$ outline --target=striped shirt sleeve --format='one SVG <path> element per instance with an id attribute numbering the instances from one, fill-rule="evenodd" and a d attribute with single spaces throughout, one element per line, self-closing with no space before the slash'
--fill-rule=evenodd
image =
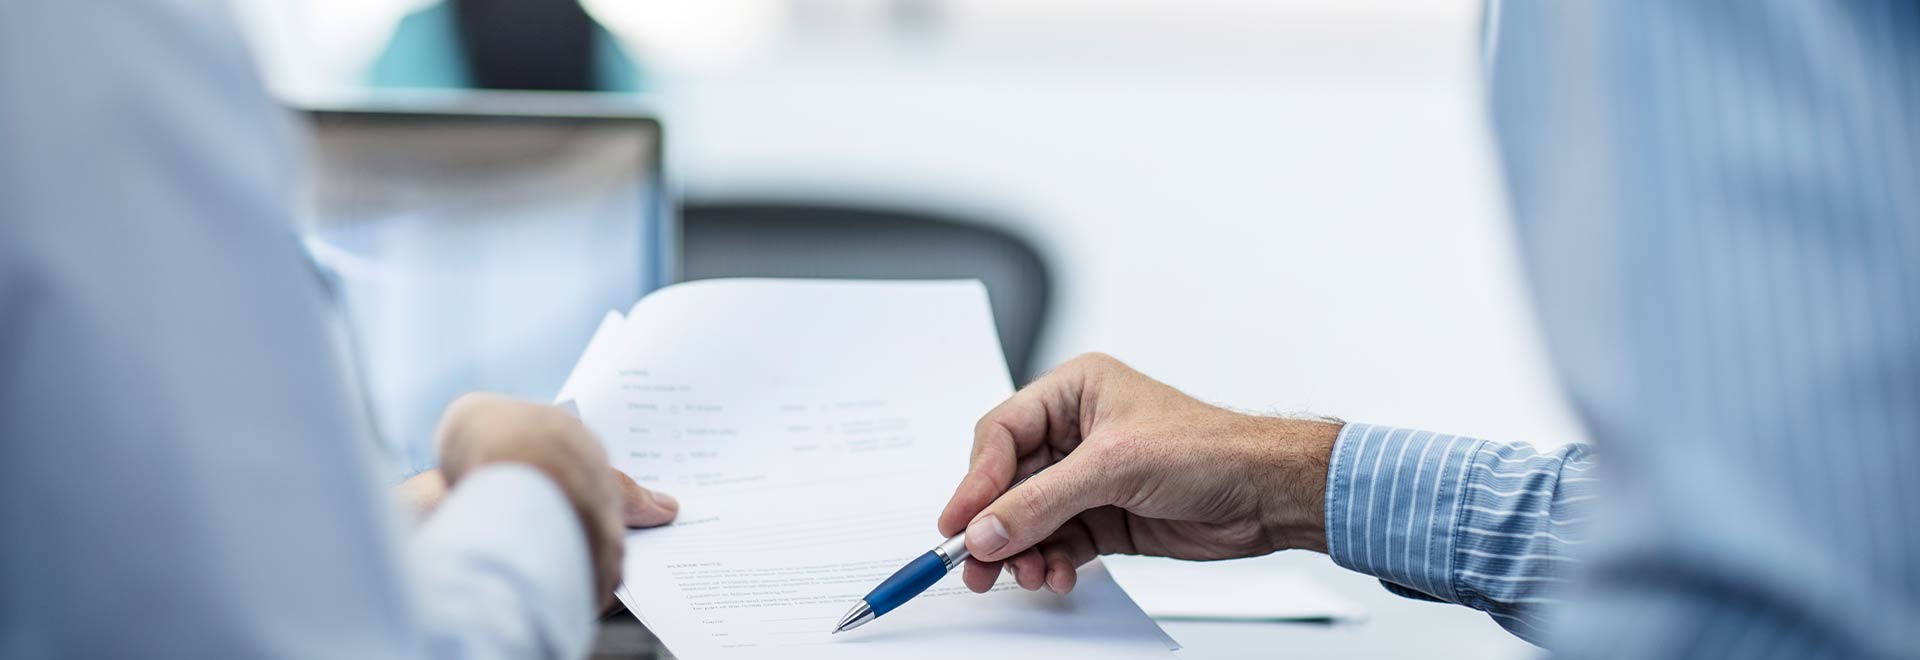
<path id="1" fill-rule="evenodd" d="M 1524 444 L 1509 444 L 1467 437 L 1365 424 L 1348 424 L 1342 429 L 1330 461 L 1326 502 L 1328 554 L 1341 566 L 1379 578 L 1390 591 L 1405 596 L 1461 604 L 1487 612 L 1504 628 L 1531 642 L 1540 643 L 1545 615 L 1574 571 L 1569 551 L 1578 544 L 1597 485 L 1588 445 L 1576 444 L 1545 453 Z"/>

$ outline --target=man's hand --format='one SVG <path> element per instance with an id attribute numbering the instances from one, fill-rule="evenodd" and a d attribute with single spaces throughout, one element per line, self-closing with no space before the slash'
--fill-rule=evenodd
<path id="1" fill-rule="evenodd" d="M 1140 554 L 1199 560 L 1256 556 L 1291 547 L 1325 551 L 1324 516 L 1325 475 L 1339 423 L 1249 416 L 1205 404 L 1133 370 L 1109 356 L 1095 354 L 1078 357 L 1047 374 L 986 414 L 977 425 L 970 469 L 938 520 L 942 535 L 966 531 L 970 555 L 963 579 L 976 593 L 990 589 L 1004 561 L 1022 587 L 1067 593 L 1074 585 L 1077 567 L 1100 554 Z M 1047 467 L 1010 492 L 1009 483 Z"/>
<path id="2" fill-rule="evenodd" d="M 462 477 L 487 464 L 509 462 L 529 465 L 548 475 L 569 499 L 581 521 L 596 575 L 596 593 L 605 605 L 619 579 L 625 527 L 665 524 L 677 514 L 678 504 L 670 497 L 649 492 L 610 467 L 600 443 L 576 418 L 557 408 L 518 401 L 493 394 L 468 394 L 448 406 L 436 434 L 441 468 L 412 478 L 398 489 L 416 502 L 437 502 L 439 492 L 457 488 Z"/>

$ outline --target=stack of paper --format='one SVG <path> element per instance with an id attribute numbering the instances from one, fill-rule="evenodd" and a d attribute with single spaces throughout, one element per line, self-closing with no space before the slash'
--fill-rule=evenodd
<path id="1" fill-rule="evenodd" d="M 629 537 L 621 598 L 679 657 L 692 659 L 769 656 L 871 658 L 1164 657 L 1177 645 L 1133 603 L 1097 562 L 1084 568 L 1072 595 L 1024 592 L 1005 580 L 985 596 L 968 593 L 955 574 L 882 619 L 843 635 L 828 634 L 846 609 L 893 571 L 938 543 L 935 517 L 966 469 L 974 421 L 1012 392 L 983 288 L 976 282 L 881 283 L 732 280 L 677 284 L 641 300 L 624 316 L 609 314 L 560 394 L 604 440 L 615 465 L 644 485 L 674 494 L 683 503 L 679 519 L 670 527 L 636 531 Z"/>

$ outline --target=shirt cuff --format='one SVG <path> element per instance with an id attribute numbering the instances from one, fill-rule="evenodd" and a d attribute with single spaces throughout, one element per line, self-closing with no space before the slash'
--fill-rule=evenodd
<path id="1" fill-rule="evenodd" d="M 1346 424 L 1340 432 L 1328 468 L 1326 502 L 1326 530 L 1329 556 L 1340 566 L 1382 579 L 1395 594 L 1459 603 L 1452 578 L 1453 530 L 1458 519 L 1463 487 L 1472 457 L 1485 441 L 1472 438 L 1366 424 Z"/>
<path id="2" fill-rule="evenodd" d="M 551 478 L 531 467 L 519 464 L 496 464 L 483 467 L 462 479 L 419 529 L 413 543 L 415 566 L 421 578 L 422 604 L 438 651 L 450 651 L 449 657 L 584 657 L 592 643 L 597 610 L 593 590 L 594 582 L 584 533 L 574 508 Z"/>

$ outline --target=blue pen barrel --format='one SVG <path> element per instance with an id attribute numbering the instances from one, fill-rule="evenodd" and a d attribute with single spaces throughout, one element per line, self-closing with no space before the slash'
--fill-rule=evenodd
<path id="1" fill-rule="evenodd" d="M 944 564 L 936 553 L 928 552 L 906 565 L 875 588 L 864 599 L 877 616 L 883 615 L 916 596 L 939 581 L 947 572 Z"/>

